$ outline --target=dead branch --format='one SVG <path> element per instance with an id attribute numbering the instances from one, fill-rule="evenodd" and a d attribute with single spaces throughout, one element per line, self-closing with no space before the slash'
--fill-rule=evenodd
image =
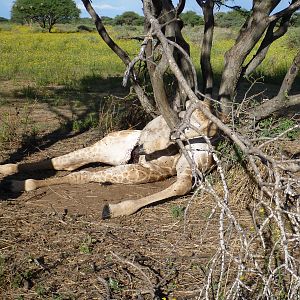
<path id="1" fill-rule="evenodd" d="M 104 41 L 118 56 L 123 62 L 127 66 L 131 61 L 128 54 L 121 48 L 115 43 L 108 33 L 101 19 L 92 6 L 90 0 L 82 0 L 83 3 L 87 11 L 92 18 L 96 26 L 98 32 L 101 37 Z M 133 77 L 132 84 L 134 89 L 142 105 L 146 112 L 153 116 L 157 115 L 155 114 L 156 110 L 142 88 Z"/>
<path id="2" fill-rule="evenodd" d="M 295 57 L 289 69 L 286 74 L 279 91 L 277 95 L 272 99 L 265 102 L 251 110 L 249 114 L 254 116 L 256 121 L 258 121 L 267 117 L 274 113 L 286 108 L 300 104 L 300 94 L 291 96 L 288 95 L 295 80 L 299 72 L 300 68 L 300 50 Z"/>

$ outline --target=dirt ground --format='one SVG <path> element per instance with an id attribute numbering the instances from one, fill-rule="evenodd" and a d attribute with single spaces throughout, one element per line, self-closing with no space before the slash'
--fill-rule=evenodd
<path id="1" fill-rule="evenodd" d="M 1 177 L 0 206 L 0 299 L 151 299 L 154 293 L 160 298 L 181 299 L 194 298 L 198 291 L 203 275 L 201 269 L 206 263 L 211 254 L 212 243 L 207 243 L 207 247 L 201 247 L 204 236 L 201 232 L 214 203 L 198 199 L 192 206 L 192 216 L 187 223 L 183 217 L 183 211 L 191 197 L 185 197 L 143 209 L 133 216 L 101 221 L 102 206 L 108 202 L 117 202 L 127 199 L 134 199 L 154 193 L 167 187 L 173 182 L 173 178 L 161 182 L 131 186 L 88 184 L 81 186 L 58 185 L 27 193 L 13 194 L 5 189 L 10 179 L 19 179 L 39 177 L 62 176 L 66 172 L 43 172 L 39 174 L 18 174 L 7 178 Z M 11 82 L 1 82 L 1 106 L 0 110 L 3 138 L 0 155 L 1 163 L 23 161 L 34 161 L 60 155 L 91 144 L 103 136 L 103 132 L 93 129 L 79 133 L 62 127 L 65 123 L 88 109 L 88 105 L 53 104 L 52 100 L 58 100 L 51 91 L 47 101 L 39 101 L 39 91 L 29 86 L 24 90 L 24 82 L 18 86 Z M 208 230 L 205 235 L 209 241 L 213 235 Z M 100 168 L 104 166 L 92 166 L 88 168 Z M 72 98 L 73 94 L 68 93 L 68 99 Z M 94 95 L 84 94 L 92 99 Z"/>
<path id="2" fill-rule="evenodd" d="M 137 198 L 154 193 L 170 185 L 175 180 L 172 178 L 161 182 L 131 186 L 88 184 L 80 186 L 59 185 L 21 194 L 14 194 L 4 190 L 7 180 L 13 178 L 63 176 L 65 172 L 49 173 L 38 174 L 20 174 L 8 178 L 0 177 L 2 188 L 0 192 L 0 289 L 0 299 L 148 299 L 152 299 L 154 295 L 161 299 L 197 299 L 206 268 L 215 252 L 216 243 L 218 243 L 218 215 L 208 221 L 209 216 L 216 205 L 208 196 L 198 196 L 191 199 L 192 194 L 143 209 L 131 216 L 101 221 L 101 209 L 105 203 Z M 71 130 L 61 130 L 63 121 L 86 108 L 82 106 L 75 108 L 65 104 L 55 106 L 50 109 L 48 103 L 36 101 L 26 103 L 17 98 L 19 91 L 9 83 L 2 83 L 2 103 L 0 110 L 3 122 L 7 116 L 16 123 L 15 130 L 20 130 L 18 119 L 29 111 L 30 124 L 38 127 L 38 132 L 33 139 L 19 140 L 9 140 L 2 144 L 0 156 L 1 163 L 21 161 L 32 161 L 60 155 L 93 143 L 103 136 L 103 132 L 93 129 L 80 133 L 75 133 Z M 246 225 L 250 217 L 248 212 L 241 208 L 242 198 L 235 210 Z M 183 209 L 189 205 L 188 216 L 183 216 Z M 88 168 L 100 168 L 103 166 L 92 166 Z"/>

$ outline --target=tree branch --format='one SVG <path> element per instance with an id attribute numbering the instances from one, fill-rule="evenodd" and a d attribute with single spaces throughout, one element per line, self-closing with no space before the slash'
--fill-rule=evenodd
<path id="1" fill-rule="evenodd" d="M 291 96 L 287 96 L 299 72 L 300 68 L 300 50 L 295 57 L 289 69 L 286 74 L 278 93 L 274 98 L 270 100 L 265 102 L 251 111 L 249 113 L 255 117 L 256 121 L 263 119 L 274 113 L 286 108 L 300 104 L 300 94 Z"/>
<path id="2" fill-rule="evenodd" d="M 292 14 L 288 14 L 284 16 L 283 15 L 279 28 L 274 32 L 275 25 L 276 27 L 277 20 L 273 20 L 269 25 L 265 36 L 259 48 L 256 53 L 250 61 L 243 69 L 243 73 L 247 76 L 253 72 L 262 62 L 265 58 L 270 46 L 273 42 L 281 37 L 287 32 L 290 21 Z"/>
<path id="3" fill-rule="evenodd" d="M 185 8 L 186 0 L 180 0 L 177 5 L 176 8 L 176 15 L 180 15 L 184 9 Z"/>
<path id="4" fill-rule="evenodd" d="M 300 94 L 297 95 L 289 96 L 285 99 L 278 99 L 278 97 L 277 96 L 265 102 L 253 110 L 249 112 L 249 114 L 254 116 L 255 117 L 255 121 L 259 121 L 265 118 L 266 118 L 272 114 L 292 106 L 299 105 L 300 105 Z"/>
<path id="5" fill-rule="evenodd" d="M 130 64 L 131 60 L 128 54 L 114 42 L 107 32 L 105 27 L 101 19 L 92 6 L 90 0 L 82 0 L 83 3 L 87 11 L 92 18 L 96 26 L 98 32 L 101 37 L 104 41 L 118 56 L 123 62 L 127 66 Z M 131 82 L 136 93 L 145 111 L 154 117 L 156 115 L 155 111 L 156 111 L 155 107 L 153 106 L 141 87 L 135 79 L 133 78 Z"/>
<path id="6" fill-rule="evenodd" d="M 225 64 L 219 90 L 219 98 L 221 105 L 222 112 L 229 116 L 231 110 L 231 104 L 235 96 L 236 88 L 242 73 L 242 66 L 246 58 L 251 51 L 260 39 L 265 31 L 270 21 L 269 19 L 269 15 L 273 9 L 281 1 L 264 0 L 266 1 L 253 1 L 252 14 L 247 19 L 240 32 L 235 44 L 225 55 Z"/>
<path id="7" fill-rule="evenodd" d="M 288 7 L 273 15 L 269 17 L 269 22 L 271 22 L 275 20 L 277 20 L 282 17 L 286 15 L 291 14 L 296 11 L 296 10 L 300 8 L 300 0 L 294 0 Z"/>
<path id="8" fill-rule="evenodd" d="M 214 7 L 214 1 L 207 1 L 205 2 L 197 0 L 197 2 L 201 7 L 203 11 L 205 25 L 204 26 L 204 34 L 202 43 L 200 61 L 201 65 L 201 69 L 203 81 L 203 87 L 202 92 L 209 97 L 212 97 L 213 87 L 213 72 L 211 62 L 211 53 L 213 37 L 214 25 L 214 15 L 213 11 Z"/>

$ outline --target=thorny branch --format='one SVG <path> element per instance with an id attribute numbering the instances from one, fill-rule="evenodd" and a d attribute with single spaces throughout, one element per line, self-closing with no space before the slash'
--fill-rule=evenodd
<path id="1" fill-rule="evenodd" d="M 99 34 L 106 44 L 111 48 L 113 52 L 115 52 L 126 66 L 131 63 L 129 56 L 126 52 L 115 43 L 106 30 L 101 18 L 96 12 L 91 4 L 91 0 L 82 0 L 83 3 L 87 11 L 92 18 Z M 157 115 L 156 114 L 156 110 L 140 85 L 135 78 L 134 73 L 133 74 L 133 79 L 131 82 L 134 89 L 142 105 L 146 112 L 153 116 Z"/>
<path id="2" fill-rule="evenodd" d="M 172 131 L 172 139 L 177 142 L 192 168 L 195 182 L 199 187 L 195 190 L 211 195 L 215 201 L 216 205 L 208 220 L 207 227 L 212 216 L 218 214 L 219 218 L 218 226 L 219 242 L 214 254 L 206 266 L 205 280 L 201 286 L 197 287 L 198 299 L 241 299 L 245 298 L 268 299 L 279 299 L 284 291 L 285 299 L 294 299 L 300 292 L 299 245 L 300 247 L 300 181 L 295 172 L 299 172 L 299 159 L 283 157 L 274 152 L 270 151 L 277 141 L 293 130 L 299 130 L 299 124 L 260 144 L 256 132 L 250 129 L 246 135 L 244 130 L 238 131 L 236 127 L 225 124 L 209 110 L 201 99 L 208 99 L 215 102 L 210 93 L 201 93 L 197 86 L 196 74 L 187 51 L 165 35 L 165 27 L 175 21 L 171 19 L 166 19 L 163 24 L 162 18 L 158 19 L 152 14 L 150 1 L 144 0 L 144 11 L 149 30 L 141 46 L 139 54 L 132 60 L 120 53 L 127 67 L 124 77 L 124 85 L 131 77 L 132 83 L 136 84 L 134 69 L 137 62 L 142 61 L 153 66 L 153 77 L 155 74 L 161 79 L 160 86 L 164 93 L 163 80 L 163 74 L 170 69 L 183 92 L 192 103 L 187 109 L 184 116 L 178 124 L 161 111 Z M 241 221 L 232 209 L 231 204 L 231 187 L 228 181 L 228 169 L 219 152 L 212 146 L 210 138 L 202 135 L 201 129 L 193 127 L 190 121 L 191 115 L 196 109 L 201 111 L 206 117 L 219 128 L 225 138 L 229 138 L 241 154 L 241 163 L 248 178 L 253 184 L 251 199 L 249 206 L 252 216 L 253 228 L 244 228 Z M 217 188 L 217 181 L 212 183 L 200 173 L 184 145 L 184 133 L 187 128 L 195 130 L 205 139 L 214 158 L 217 167 L 216 171 L 221 183 L 221 189 Z M 292 1 L 288 8 L 269 17 L 267 21 L 270 26 L 270 41 L 275 39 L 280 32 L 271 32 L 272 27 L 278 19 L 288 15 L 300 7 L 300 0 Z M 279 95 L 285 102 L 294 101 L 293 95 L 286 100 L 285 95 L 296 75 L 295 71 L 299 66 L 299 54 L 298 54 L 282 87 L 285 91 Z M 175 47 L 179 51 L 189 66 L 193 77 L 194 85 L 188 83 L 173 55 Z M 147 52 L 147 45 L 152 45 L 152 40 L 158 40 L 161 48 L 161 60 L 155 61 L 148 59 L 155 55 Z M 123 258 L 118 257 L 112 254 L 118 260 L 138 270 L 148 284 L 150 293 L 154 297 L 154 288 L 149 279 L 139 266 Z M 100 19 L 91 8 L 90 1 L 83 1 L 93 18 L 101 37 L 107 38 Z M 239 119 L 247 106 L 247 96 L 235 111 L 238 114 L 232 117 Z M 185 1 L 180 1 L 174 14 L 175 18 L 183 9 Z M 118 49 L 108 38 L 107 42 L 117 54 Z M 196 1 L 202 6 L 208 1 Z M 158 95 L 158 101 L 167 97 Z M 155 51 L 155 47 L 150 47 L 150 51 Z M 188 220 L 184 221 L 187 229 Z M 165 14 L 170 16 L 170 10 Z M 221 2 L 215 1 L 216 5 Z M 161 9 L 158 4 L 157 10 Z"/>
<path id="3" fill-rule="evenodd" d="M 199 100 L 198 96 L 205 97 L 195 85 L 194 89 L 189 86 L 175 61 L 171 47 L 175 47 L 188 56 L 186 52 L 174 42 L 169 41 L 162 32 L 162 25 L 149 11 L 145 13 L 151 26 L 146 39 L 155 38 L 159 40 L 170 69 L 192 103 L 187 109 L 185 115 L 172 134 L 172 138 L 177 142 L 194 170 L 193 175 L 197 178 L 198 190 L 211 195 L 215 200 L 219 210 L 219 245 L 207 266 L 206 281 L 199 290 L 198 299 L 218 299 L 222 294 L 225 299 L 234 299 L 255 296 L 259 299 L 268 298 L 268 299 L 277 298 L 281 290 L 285 291 L 288 299 L 292 299 L 299 293 L 300 285 L 299 254 L 297 250 L 300 245 L 300 202 L 299 198 L 300 186 L 300 180 L 292 174 L 300 169 L 299 160 L 290 160 L 294 168 L 288 166 L 283 158 L 267 152 L 267 147 L 286 135 L 290 131 L 299 129 L 299 124 L 262 144 L 254 142 L 255 140 L 241 134 L 213 115 L 203 102 Z M 213 147 L 209 138 L 201 133 L 201 128 L 195 128 L 190 122 L 191 115 L 197 109 L 201 110 L 204 115 L 218 127 L 220 131 L 232 141 L 243 154 L 243 163 L 251 180 L 255 181 L 256 185 L 257 201 L 252 208 L 253 221 L 255 225 L 252 231 L 243 228 L 238 218 L 231 209 L 230 187 L 228 183 L 224 164 L 218 153 Z M 205 139 L 215 160 L 222 187 L 222 192 L 217 191 L 213 184 L 196 171 L 195 164 L 183 145 L 182 138 L 184 131 L 189 128 L 195 130 Z M 145 59 L 143 42 L 140 53 L 132 62 L 126 72 L 125 80 L 136 62 Z M 238 250 L 237 252 L 232 241 L 234 236 L 238 242 Z M 215 289 L 213 280 L 217 280 L 217 285 Z M 236 111 L 241 115 L 241 107 Z M 241 105 L 246 105 L 246 98 Z"/>

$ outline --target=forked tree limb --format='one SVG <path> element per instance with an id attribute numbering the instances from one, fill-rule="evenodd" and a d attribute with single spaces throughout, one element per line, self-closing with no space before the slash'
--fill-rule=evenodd
<path id="1" fill-rule="evenodd" d="M 176 15 L 180 15 L 184 9 L 185 8 L 186 0 L 180 0 L 177 5 L 176 8 Z"/>
<path id="2" fill-rule="evenodd" d="M 264 38 L 256 53 L 250 61 L 243 69 L 243 74 L 247 76 L 251 74 L 262 62 L 265 58 L 268 51 L 270 47 L 273 42 L 281 37 L 287 32 L 290 21 L 292 14 L 291 12 L 290 14 L 283 16 L 280 25 L 276 31 L 274 33 L 274 29 L 277 23 L 277 20 L 272 21 L 269 25 Z"/>
<path id="3" fill-rule="evenodd" d="M 118 56 L 126 66 L 130 64 L 131 60 L 128 54 L 120 47 L 115 43 L 108 33 L 101 19 L 92 6 L 90 0 L 82 0 L 83 3 L 87 11 L 92 18 L 95 24 L 97 30 L 99 34 L 105 43 L 111 48 L 113 52 L 117 54 Z M 157 115 L 156 110 L 142 88 L 134 78 L 132 80 L 132 85 L 143 107 L 146 112 L 153 116 Z"/>
<path id="4" fill-rule="evenodd" d="M 179 124 L 179 118 L 171 106 L 165 88 L 164 76 L 168 66 L 168 62 L 164 53 L 162 51 L 160 61 L 156 64 L 154 64 L 154 55 L 152 42 L 150 39 L 146 48 L 146 58 L 155 100 L 158 107 L 169 127 L 173 130 Z M 191 86 L 194 86 L 194 81 L 195 81 L 189 61 L 185 58 L 185 53 L 189 53 L 189 46 L 184 39 L 181 33 L 181 28 L 175 13 L 174 7 L 170 1 L 163 0 L 163 9 L 157 19 L 164 31 L 164 33 L 170 41 L 175 41 L 184 49 L 184 53 L 175 47 L 171 47 L 177 63 L 181 68 L 184 73 L 186 78 Z M 144 12 L 146 20 L 146 24 L 149 24 L 150 16 L 153 15 L 151 8 L 152 8 L 152 1 L 146 0 L 143 3 Z M 182 90 L 180 81 L 177 82 L 175 97 L 176 98 L 183 101 L 186 97 Z"/>
<path id="5" fill-rule="evenodd" d="M 248 55 L 261 38 L 271 22 L 294 12 L 300 7 L 300 0 L 298 0 L 291 4 L 285 9 L 276 14 L 270 15 L 274 8 L 279 4 L 279 0 L 274 1 L 272 0 L 266 0 L 264 1 L 253 1 L 252 14 L 247 19 L 240 32 L 235 44 L 225 55 L 225 65 L 223 70 L 219 92 L 219 98 L 221 105 L 222 112 L 228 115 L 231 111 L 231 105 L 234 98 L 237 86 L 242 74 L 243 69 L 242 67 Z"/>
<path id="6" fill-rule="evenodd" d="M 267 117 L 274 113 L 292 106 L 300 105 L 300 94 L 290 96 L 288 95 L 295 80 L 300 70 L 300 50 L 295 57 L 291 65 L 284 78 L 278 94 L 273 98 L 263 103 L 248 113 L 254 116 L 256 121 L 258 121 Z"/>
<path id="7" fill-rule="evenodd" d="M 290 14 L 294 12 L 300 8 L 300 0 L 293 0 L 291 4 L 286 8 L 276 13 L 269 17 L 269 22 L 273 22 L 272 21 L 277 19 L 277 20 L 282 17 L 286 15 Z"/>

